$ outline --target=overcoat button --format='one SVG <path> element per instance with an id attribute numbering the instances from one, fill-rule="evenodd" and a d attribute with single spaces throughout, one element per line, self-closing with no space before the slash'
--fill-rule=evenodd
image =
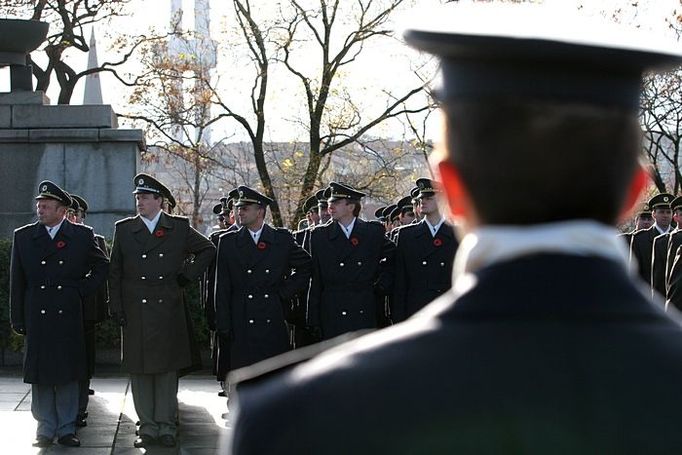
<path id="1" fill-rule="evenodd" d="M 46 263 L 47 262 L 43 260 L 42 262 L 41 260 L 41 265 L 45 265 Z"/>
<path id="2" fill-rule="evenodd" d="M 269 298 L 269 294 L 265 294 L 264 297 L 264 298 L 268 299 L 266 298 Z"/>
<path id="3" fill-rule="evenodd" d="M 272 321 L 269 319 L 267 319 L 266 322 L 269 323 Z"/>
<path id="4" fill-rule="evenodd" d="M 141 280 L 146 280 L 146 277 L 145 276 L 141 276 Z"/>
<path id="5" fill-rule="evenodd" d="M 159 278 L 161 281 L 164 277 L 163 276 L 159 276 Z"/>
<path id="6" fill-rule="evenodd" d="M 362 264 L 361 260 L 360 262 L 359 260 L 357 263 L 358 266 L 361 266 Z"/>
<path id="7" fill-rule="evenodd" d="M 59 260 L 58 263 L 59 265 L 63 265 L 64 261 L 63 260 Z"/>
<path id="8" fill-rule="evenodd" d="M 270 272 L 269 268 L 268 270 L 267 268 L 265 271 L 266 274 L 269 274 Z"/>
<path id="9" fill-rule="evenodd" d="M 252 270 L 248 269 L 247 272 L 249 274 L 253 273 L 252 272 Z"/>
<path id="10" fill-rule="evenodd" d="M 346 311 L 342 311 L 341 314 L 345 316 L 347 313 Z"/>
<path id="11" fill-rule="evenodd" d="M 159 303 L 163 303 L 163 299 L 159 299 L 158 302 Z"/>
<path id="12" fill-rule="evenodd" d="M 159 253 L 159 257 L 163 257 L 165 255 L 163 253 Z"/>
<path id="13" fill-rule="evenodd" d="M 62 314 L 64 312 L 61 310 L 62 309 L 58 310 L 58 314 Z"/>
<path id="14" fill-rule="evenodd" d="M 43 308 L 40 312 L 42 314 L 46 314 L 46 312 Z"/>
<path id="15" fill-rule="evenodd" d="M 250 294 L 246 297 L 248 297 L 248 299 L 252 299 L 253 297 L 254 296 Z"/>
<path id="16" fill-rule="evenodd" d="M 360 314 L 364 314 L 364 310 L 360 310 L 359 312 Z"/>
<path id="17" fill-rule="evenodd" d="M 142 257 L 144 259 L 148 258 L 147 257 L 147 255 L 146 254 L 142 254 L 141 258 Z"/>
<path id="18" fill-rule="evenodd" d="M 253 324 L 254 322 L 254 320 L 252 319 L 248 321 L 250 322 L 248 323 Z"/>
<path id="19" fill-rule="evenodd" d="M 145 304 L 147 303 L 147 300 L 146 299 L 142 299 L 142 303 Z"/>
<path id="20" fill-rule="evenodd" d="M 446 263 L 442 262 L 440 264 L 441 267 L 445 266 L 445 264 Z"/>
<path id="21" fill-rule="evenodd" d="M 423 265 L 427 265 L 427 261 L 423 261 L 422 264 Z"/>
<path id="22" fill-rule="evenodd" d="M 57 287 L 57 290 L 61 290 L 62 288 L 61 284 L 60 286 L 59 284 Z"/>
<path id="23" fill-rule="evenodd" d="M 338 265 L 340 265 L 340 267 L 344 267 L 345 264 L 342 262 Z"/>
<path id="24" fill-rule="evenodd" d="M 40 287 L 41 289 L 45 289 L 47 287 L 45 285 L 41 285 Z"/>

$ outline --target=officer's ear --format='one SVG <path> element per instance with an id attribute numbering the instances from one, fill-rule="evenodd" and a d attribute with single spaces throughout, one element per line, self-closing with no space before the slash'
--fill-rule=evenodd
<path id="1" fill-rule="evenodd" d="M 628 190 L 626 198 L 619 222 L 629 218 L 639 201 L 642 194 L 650 182 L 648 170 L 644 166 L 639 165 L 631 182 Z"/>
<path id="2" fill-rule="evenodd" d="M 456 218 L 463 218 L 471 222 L 475 223 L 475 211 L 468 191 L 462 179 L 456 166 L 450 160 L 444 159 L 437 163 L 444 191 L 451 214 Z"/>

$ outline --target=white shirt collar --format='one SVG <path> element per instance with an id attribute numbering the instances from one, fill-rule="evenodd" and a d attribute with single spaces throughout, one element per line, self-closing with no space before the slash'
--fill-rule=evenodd
<path id="1" fill-rule="evenodd" d="M 443 224 L 445 220 L 442 216 L 439 221 L 435 226 L 430 223 L 426 217 L 423 218 L 425 222 L 429 228 L 433 237 L 435 237 L 442 224 Z"/>
<path id="2" fill-rule="evenodd" d="M 344 226 L 341 222 L 338 222 L 339 225 L 347 238 L 350 238 L 355 222 L 357 218 L 355 217 L 354 217 L 351 222 L 348 226 Z"/>
<path id="3" fill-rule="evenodd" d="M 153 233 L 163 211 L 161 209 L 154 218 L 150 220 L 140 215 L 140 217 L 147 227 L 150 233 Z"/>
<path id="4" fill-rule="evenodd" d="M 63 223 L 65 219 L 66 218 L 62 218 L 62 220 L 56 225 L 52 227 L 45 226 L 46 229 L 51 238 L 54 239 L 56 235 Z"/>
<path id="5" fill-rule="evenodd" d="M 458 280 L 465 286 L 470 282 L 470 274 L 494 263 L 505 261 L 537 253 L 557 253 L 584 256 L 598 256 L 612 260 L 622 265 L 624 269 L 628 269 L 628 252 L 623 241 L 618 238 L 615 228 L 590 220 L 576 220 L 570 221 L 542 224 L 530 226 L 486 226 L 464 236 L 456 254 L 453 273 L 453 281 L 457 288 Z"/>
<path id="6" fill-rule="evenodd" d="M 265 225 L 264 223 L 259 230 L 254 232 L 247 228 L 252 238 L 257 245 L 258 242 L 260 237 L 263 230 L 263 228 Z"/>

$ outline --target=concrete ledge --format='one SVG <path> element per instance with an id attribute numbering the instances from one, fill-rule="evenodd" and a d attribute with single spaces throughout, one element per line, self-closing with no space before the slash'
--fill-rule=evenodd
<path id="1" fill-rule="evenodd" d="M 29 130 L 25 129 L 12 129 L 4 130 L 0 129 L 0 143 L 29 142 Z"/>
<path id="2" fill-rule="evenodd" d="M 98 142 L 98 129 L 30 129 L 28 134 L 29 138 L 29 142 Z"/>
<path id="3" fill-rule="evenodd" d="M 58 105 L 52 106 L 30 105 L 11 105 L 12 113 L 11 128 L 29 128 L 33 129 L 52 128 L 117 128 L 117 118 L 110 105 Z"/>
<path id="4" fill-rule="evenodd" d="M 140 149 L 144 149 L 145 144 L 145 140 L 143 131 L 139 129 L 123 129 L 103 128 L 99 130 L 99 142 L 135 142 L 140 144 Z"/>
<path id="5" fill-rule="evenodd" d="M 6 92 L 0 93 L 0 105 L 23 105 L 27 104 L 34 105 L 50 105 L 50 99 L 41 91 L 18 91 L 14 92 Z"/>
<path id="6" fill-rule="evenodd" d="M 0 105 L 0 128 L 10 128 L 11 126 L 11 107 L 9 106 L 4 105 Z"/>

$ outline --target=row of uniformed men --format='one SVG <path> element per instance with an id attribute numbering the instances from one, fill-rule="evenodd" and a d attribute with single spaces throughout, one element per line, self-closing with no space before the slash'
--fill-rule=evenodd
<path id="1" fill-rule="evenodd" d="M 295 233 L 266 225 L 264 219 L 270 199 L 244 185 L 231 192 L 234 224 L 211 235 L 211 242 L 191 227 L 187 218 L 168 214 L 175 202 L 168 188 L 150 175 L 138 174 L 133 184 L 138 215 L 117 222 L 108 270 L 106 247 L 82 221 L 88 203 L 74 198 L 50 181 L 41 182 L 37 198 L 38 221 L 15 231 L 12 261 L 11 321 L 15 330 L 26 336 L 25 381 L 33 385 L 34 416 L 38 422 L 36 446 L 52 445 L 55 435 L 64 445 L 79 445 L 75 430 L 78 419 L 78 382 L 88 380 L 86 340 L 94 322 L 83 325 L 84 317 L 96 307 L 102 313 L 103 296 L 96 305 L 89 299 L 108 280 L 110 314 L 122 327 L 122 370 L 131 374 L 132 393 L 140 424 L 135 447 L 175 446 L 178 376 L 200 364 L 182 288 L 201 277 L 209 324 L 216 334 L 217 379 L 223 379 L 227 372 L 304 344 L 356 330 L 374 328 L 405 319 L 449 287 L 456 240 L 452 227 L 445 222 L 438 207 L 439 188 L 427 179 L 419 179 L 409 205 L 399 204 L 398 219 L 410 220 L 410 210 L 424 218 L 389 231 L 382 220 L 365 221 L 359 217 L 363 193 L 340 183 L 331 184 L 306 203 L 307 228 Z M 294 343 L 288 330 L 294 326 Z"/>
<path id="2" fill-rule="evenodd" d="M 289 350 L 356 330 L 382 327 L 404 320 L 450 288 L 453 259 L 458 243 L 452 226 L 446 222 L 439 209 L 440 190 L 437 184 L 426 178 L 417 180 L 411 195 L 390 206 L 375 211 L 376 220 L 366 221 L 359 217 L 363 193 L 343 184 L 334 182 L 307 199 L 303 206 L 306 227 L 293 233 L 263 223 L 267 206 L 273 201 L 248 187 L 238 187 L 213 208 L 222 225 L 209 236 L 218 251 L 216 260 L 205 275 L 203 293 L 207 318 L 214 332 L 214 367 L 217 378 L 222 381 L 228 372 Z"/>
<path id="3" fill-rule="evenodd" d="M 623 234 L 623 238 L 627 241 L 630 247 L 630 263 L 636 266 L 640 277 L 650 286 L 652 293 L 657 294 L 665 299 L 666 306 L 673 305 L 678 309 L 682 309 L 682 261 L 680 257 L 682 253 L 682 197 L 676 197 L 667 193 L 661 193 L 654 196 L 647 202 L 641 205 L 635 219 L 635 227 L 632 232 Z"/>

